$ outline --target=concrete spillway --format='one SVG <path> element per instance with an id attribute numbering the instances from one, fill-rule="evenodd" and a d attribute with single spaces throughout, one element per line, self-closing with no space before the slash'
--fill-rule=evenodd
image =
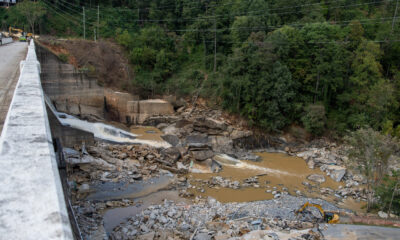
<path id="1" fill-rule="evenodd" d="M 171 145 L 164 141 L 155 141 L 149 140 L 139 139 L 137 135 L 110 125 L 98 122 L 91 122 L 83 120 L 71 115 L 62 112 L 58 112 L 51 102 L 51 100 L 45 95 L 45 101 L 47 105 L 51 111 L 60 123 L 64 126 L 72 127 L 73 128 L 92 133 L 94 137 L 99 139 L 116 143 L 137 144 L 144 144 L 156 147 L 169 148 Z"/>

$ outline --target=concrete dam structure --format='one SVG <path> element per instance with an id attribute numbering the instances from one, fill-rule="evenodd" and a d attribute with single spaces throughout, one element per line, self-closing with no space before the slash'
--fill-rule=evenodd
<path id="1" fill-rule="evenodd" d="M 76 69 L 73 65 L 62 61 L 53 53 L 41 45 L 37 45 L 37 50 L 38 58 L 41 64 L 41 79 L 44 92 L 48 95 L 51 100 L 58 111 L 78 116 L 84 119 L 94 120 L 103 119 L 115 121 L 128 124 L 142 124 L 148 117 L 159 115 L 172 114 L 174 110 L 171 104 L 167 101 L 159 99 L 140 100 L 138 96 L 109 89 L 98 85 L 96 77 L 90 77 L 90 74 L 85 74 L 83 70 Z"/>

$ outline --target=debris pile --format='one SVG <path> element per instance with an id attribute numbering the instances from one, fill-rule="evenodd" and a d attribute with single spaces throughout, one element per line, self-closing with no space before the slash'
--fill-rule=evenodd
<path id="1" fill-rule="evenodd" d="M 262 234 L 273 238 L 270 239 L 279 239 L 271 236 L 277 236 L 284 234 L 288 236 L 295 236 L 299 239 L 319 239 L 320 235 L 316 232 L 309 230 L 317 226 L 314 220 L 309 221 L 303 216 L 299 217 L 294 214 L 295 210 L 303 203 L 311 199 L 286 196 L 278 201 L 273 200 L 245 203 L 229 203 L 223 204 L 210 197 L 206 200 L 199 200 L 197 204 L 191 205 L 179 204 L 165 200 L 163 204 L 151 206 L 138 215 L 134 216 L 124 223 L 115 228 L 110 237 L 112 239 L 211 239 L 246 239 L 246 236 Z M 334 206 L 321 200 L 316 200 L 320 203 L 327 209 L 334 210 L 340 210 Z"/>

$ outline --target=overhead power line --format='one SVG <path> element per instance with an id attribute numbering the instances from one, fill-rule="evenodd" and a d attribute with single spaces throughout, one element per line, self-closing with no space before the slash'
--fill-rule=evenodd
<path id="1" fill-rule="evenodd" d="M 48 8 L 49 9 L 51 10 L 58 15 L 61 16 L 61 17 L 69 22 L 73 23 L 79 26 L 81 25 L 76 21 L 75 21 L 72 19 L 67 17 L 60 13 L 52 7 L 43 1 L 43 2 Z"/>
<path id="2" fill-rule="evenodd" d="M 204 6 L 192 6 L 195 4 L 203 4 L 198 1 L 199 0 L 195 0 L 191 2 L 187 3 L 189 4 L 178 5 L 180 4 L 175 4 L 156 6 L 152 7 L 152 6 L 140 8 L 133 8 L 119 9 L 120 10 L 125 11 L 150 10 L 154 10 L 152 9 L 159 10 L 173 10 L 177 8 L 175 7 L 186 7 L 186 9 L 192 9 L 201 8 Z M 233 5 L 237 3 L 233 1 L 234 2 L 229 3 L 219 4 L 211 4 L 206 7 L 212 8 L 210 7 Z M 84 6 L 89 9 L 90 7 L 86 4 L 84 3 L 82 6 Z M 81 6 L 75 5 L 71 3 L 69 3 L 69 4 L 80 8 Z M 106 9 L 111 7 L 99 7 L 102 9 Z"/>
<path id="3" fill-rule="evenodd" d="M 62 0 L 58 0 L 59 2 L 60 4 L 60 2 L 64 4 L 65 5 L 61 5 L 61 6 L 66 8 L 77 14 L 82 15 L 82 14 L 79 10 L 75 9 L 74 9 L 71 7 L 67 5 L 71 4 L 66 1 Z"/>
<path id="4" fill-rule="evenodd" d="M 212 20 L 216 18 L 220 19 L 224 19 L 238 17 L 245 17 L 278 16 L 303 13 L 311 11 L 308 9 L 300 9 L 295 11 L 281 12 L 272 12 L 277 9 L 267 9 L 268 13 L 265 13 L 265 10 L 249 11 L 239 13 L 231 14 L 225 14 L 205 16 L 191 18 L 163 19 L 133 19 L 130 21 L 139 22 L 190 22 L 188 21 L 194 22 L 200 20 Z M 378 0 L 380 1 L 375 1 L 364 3 L 349 4 L 345 5 L 323 7 L 323 9 L 329 10 L 342 8 L 353 7 L 368 5 L 373 5 L 388 2 L 395 1 L 393 0 Z M 293 6 L 285 8 L 277 8 L 280 9 L 288 9 L 306 6 L 310 6 L 310 4 L 304 4 L 302 5 Z M 262 13 L 260 14 L 253 14 L 255 13 Z M 333 2 L 339 2 L 337 1 L 330 1 Z M 321 4 L 323 3 L 319 3 L 319 5 Z M 250 15 L 250 13 L 254 13 Z"/>
<path id="5" fill-rule="evenodd" d="M 359 21 L 361 25 L 366 24 L 372 24 L 377 22 L 381 22 L 392 21 L 393 18 L 389 17 L 391 18 L 385 18 L 363 19 L 356 19 L 344 21 L 337 21 L 333 24 L 326 21 L 322 22 L 321 21 L 298 24 L 293 24 L 271 25 L 264 26 L 242 27 L 237 27 L 223 28 L 217 29 L 218 31 L 237 30 L 262 30 L 277 29 L 286 26 L 297 27 L 301 27 L 312 24 L 321 24 L 325 23 L 334 25 L 343 26 L 352 25 L 356 24 L 351 22 Z M 216 30 L 211 28 L 210 28 L 208 29 L 180 29 L 166 30 L 169 32 L 213 32 Z M 400 18 L 399 16 L 395 19 Z"/>
<path id="6" fill-rule="evenodd" d="M 279 28 L 285 26 L 300 27 L 305 25 L 309 23 L 299 24 L 287 24 L 272 26 L 274 25 L 262 26 L 247 27 L 239 28 L 234 28 L 232 27 L 228 28 L 218 29 L 218 31 L 234 30 L 249 30 L 253 31 L 260 30 L 266 30 Z M 212 29 L 174 29 L 166 30 L 169 32 L 212 32 L 216 31 L 216 27 Z M 374 23 L 380 21 L 386 21 L 389 19 L 394 21 L 397 17 L 392 18 L 388 18 L 370 19 L 359 19 L 361 24 L 368 24 L 362 22 L 370 22 Z M 142 20 L 132 19 L 131 21 L 135 22 L 150 21 L 179 21 L 179 19 L 161 20 Z M 333 24 L 338 25 L 352 25 L 343 23 L 349 23 L 353 21 L 357 21 L 357 19 L 347 21 L 337 21 Z M 59 11 L 71 17 L 78 22 L 81 21 L 77 19 L 71 15 L 67 12 L 61 9 L 56 7 Z M 362 5 L 366 5 L 374 3 L 382 3 L 382 1 L 376 1 L 372 2 L 359 4 L 356 4 L 357 6 Z M 86 23 L 87 25 L 97 27 L 99 23 Z M 355 6 L 353 5 L 343 5 L 339 6 L 336 6 L 341 8 L 344 7 Z M 106 25 L 119 27 L 122 25 L 108 24 Z M 307 5 L 312 5 L 310 4 L 299 5 L 290 7 L 290 8 Z M 312 23 L 326 23 L 324 22 L 309 22 Z M 212 14 L 210 17 L 211 18 L 215 17 Z M 205 19 L 203 18 L 193 18 L 196 19 Z M 247 15 L 250 17 L 255 15 Z M 386 0 L 389 1 L 394 1 L 392 0 Z M 42 0 L 45 2 L 47 0 Z M 133 27 L 129 29 L 134 29 Z M 370 24 L 372 23 L 367 23 Z"/>
<path id="7" fill-rule="evenodd" d="M 303 4 L 291 6 L 276 8 L 267 8 L 268 13 L 265 13 L 265 10 L 247 11 L 234 14 L 236 15 L 228 14 L 212 15 L 208 16 L 191 18 L 171 19 L 160 19 L 136 20 L 139 21 L 158 22 L 178 21 L 176 20 L 183 21 L 188 21 L 192 20 L 205 19 L 217 17 L 218 18 L 239 16 L 259 16 L 276 14 L 277 15 L 283 15 L 302 12 L 311 10 L 309 9 L 300 9 L 295 11 L 285 12 L 278 12 L 274 13 L 274 11 L 280 10 L 297 8 L 322 5 L 326 5 L 332 3 L 338 3 L 344 0 L 334 0 L 330 1 L 316 3 Z M 381 0 L 377 1 L 374 1 L 366 3 L 361 3 L 349 4 L 338 6 L 327 6 L 323 9 L 333 9 L 347 7 L 355 6 L 370 5 L 375 4 L 396 1 L 394 0 Z M 159 9 L 156 7 L 148 7 L 146 8 L 139 8 L 125 9 L 115 8 L 116 11 L 135 11 L 140 10 Z M 258 15 L 245 15 L 251 13 L 263 13 Z M 201 7 L 193 7 L 196 8 L 203 8 Z M 107 8 L 101 8 L 104 9 L 109 9 Z M 211 5 L 208 7 L 212 7 Z M 95 10 L 94 8 L 91 9 Z M 62 0 L 60 1 L 66 1 Z M 217 6 L 219 5 L 214 5 Z"/>
<path id="8" fill-rule="evenodd" d="M 137 8 L 124 8 L 126 9 L 115 8 L 119 11 L 127 11 L 148 10 L 154 10 L 152 9 L 158 10 L 156 9 L 173 10 L 177 8 L 175 7 L 186 7 L 190 6 L 189 4 L 180 6 L 176 4 L 171 4 L 173 5 L 157 6 L 153 7 Z M 290 9 L 302 7 L 314 6 L 319 5 L 325 5 L 327 4 L 340 2 L 346 0 L 330 0 L 332 1 L 318 2 L 314 3 L 302 4 L 292 6 L 275 8 L 270 8 L 267 10 L 272 11 Z M 237 3 L 233 0 L 231 3 L 217 4 L 215 4 L 207 5 L 208 8 L 212 8 L 224 6 L 229 5 L 233 5 Z M 205 6 L 198 6 L 194 7 L 186 8 L 187 9 L 191 9 L 202 8 Z M 194 1 L 190 3 L 199 4 L 198 0 Z M 166 8 L 169 6 L 175 6 L 172 8 Z M 107 7 L 102 7 L 102 9 L 107 9 Z M 256 12 L 264 11 L 265 10 L 260 10 Z"/>
<path id="9" fill-rule="evenodd" d="M 392 24 L 391 32 L 393 33 L 393 32 L 395 21 L 397 14 L 399 0 L 397 0 L 396 3 L 396 5 L 393 19 Z"/>
<path id="10" fill-rule="evenodd" d="M 57 10 L 62 13 L 66 15 L 77 22 L 79 22 L 82 20 L 76 17 L 77 16 L 72 15 L 69 13 L 61 9 L 55 5 L 53 3 L 53 5 L 49 2 L 46 0 L 40 0 L 44 3 L 49 7 L 50 7 Z"/>

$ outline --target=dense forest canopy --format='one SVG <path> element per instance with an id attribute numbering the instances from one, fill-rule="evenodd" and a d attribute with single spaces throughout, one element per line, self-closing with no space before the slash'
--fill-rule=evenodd
<path id="1" fill-rule="evenodd" d="M 66 37 L 77 37 L 113 39 L 125 48 L 134 72 L 133 83 L 142 89 L 145 96 L 165 93 L 183 95 L 199 94 L 219 103 L 226 109 L 246 117 L 251 123 L 272 131 L 278 131 L 291 124 L 303 125 L 308 131 L 318 135 L 329 129 L 339 133 L 365 126 L 369 126 L 384 133 L 400 136 L 400 18 L 400 3 L 395 0 L 337 0 L 333 1 L 301 0 L 296 1 L 282 0 L 158 0 L 94 1 L 40 0 L 33 4 L 40 4 L 47 12 L 37 21 L 36 32 Z M 27 19 L 14 6 L 7 9 L 0 9 L 3 29 L 12 26 L 30 30 Z"/>

